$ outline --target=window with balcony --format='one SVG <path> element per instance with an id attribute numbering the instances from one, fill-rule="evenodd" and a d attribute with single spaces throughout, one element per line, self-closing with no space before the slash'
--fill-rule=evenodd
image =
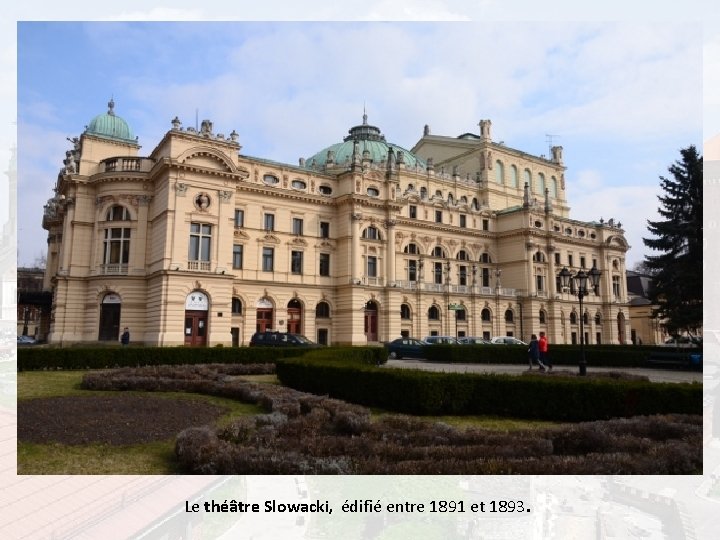
<path id="1" fill-rule="evenodd" d="M 418 276 L 417 269 L 417 261 L 415 260 L 408 260 L 408 281 L 414 282 L 417 281 Z"/>
<path id="2" fill-rule="evenodd" d="M 442 284 L 443 282 L 443 263 L 439 262 L 435 262 L 434 265 L 433 269 L 434 283 L 437 284 Z"/>
<path id="3" fill-rule="evenodd" d="M 196 223 L 191 223 L 190 228 L 189 249 L 188 254 L 189 268 L 199 270 L 210 270 L 210 263 L 212 239 L 212 226 L 208 224 Z"/>
<path id="4" fill-rule="evenodd" d="M 131 228 L 107 228 L 105 232 L 103 262 L 105 273 L 126 273 L 129 260 Z"/>

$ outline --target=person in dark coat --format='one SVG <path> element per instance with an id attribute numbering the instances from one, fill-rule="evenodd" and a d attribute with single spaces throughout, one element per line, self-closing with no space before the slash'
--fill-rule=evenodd
<path id="1" fill-rule="evenodd" d="M 545 367 L 540 358 L 539 347 L 539 343 L 536 335 L 532 333 L 528 351 L 529 359 L 530 363 L 538 363 L 540 371 L 545 371 Z"/>
<path id="2" fill-rule="evenodd" d="M 121 336 L 121 344 L 124 345 L 128 345 L 130 341 L 130 337 L 129 328 L 125 327 L 123 332 Z"/>

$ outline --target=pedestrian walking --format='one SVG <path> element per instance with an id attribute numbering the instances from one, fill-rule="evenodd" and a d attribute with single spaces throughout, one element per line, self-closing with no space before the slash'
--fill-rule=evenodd
<path id="1" fill-rule="evenodd" d="M 539 344 L 538 339 L 536 335 L 532 333 L 528 351 L 529 361 L 531 365 L 532 370 L 532 363 L 538 363 L 540 371 L 545 371 L 545 365 L 540 361 Z"/>
<path id="2" fill-rule="evenodd" d="M 121 336 L 121 344 L 125 346 L 129 344 L 130 340 L 130 335 L 129 328 L 125 327 L 123 332 Z"/>
<path id="3" fill-rule="evenodd" d="M 552 369 L 552 365 L 549 360 L 548 349 L 548 341 L 545 332 L 540 332 L 540 337 L 538 341 L 539 349 L 539 359 L 541 364 L 546 366 L 550 370 Z"/>

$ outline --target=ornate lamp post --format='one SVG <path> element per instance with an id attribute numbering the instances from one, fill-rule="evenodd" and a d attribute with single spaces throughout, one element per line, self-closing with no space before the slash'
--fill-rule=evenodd
<path id="1" fill-rule="evenodd" d="M 587 274 L 583 269 L 574 274 L 565 267 L 560 271 L 559 275 L 563 289 L 570 288 L 571 294 L 576 294 L 578 298 L 580 307 L 580 327 L 581 359 L 579 365 L 579 375 L 583 376 L 586 375 L 586 367 L 585 346 L 584 329 L 583 325 L 584 321 L 583 306 L 583 298 L 588 295 L 590 290 L 594 290 L 598 286 L 601 272 L 594 266 Z"/>

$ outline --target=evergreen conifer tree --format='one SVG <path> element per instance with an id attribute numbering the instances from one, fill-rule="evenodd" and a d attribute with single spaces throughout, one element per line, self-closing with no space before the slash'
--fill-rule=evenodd
<path id="1" fill-rule="evenodd" d="M 693 335 L 702 325 L 702 235 L 703 231 L 702 188 L 703 164 L 695 146 L 691 146 L 680 151 L 682 159 L 669 166 L 670 178 L 660 176 L 663 195 L 658 196 L 660 203 L 659 213 L 663 220 L 653 221 L 648 220 L 648 229 L 654 238 L 643 238 L 644 244 L 660 254 L 647 256 L 644 262 L 655 278 L 650 290 L 650 301 L 660 306 L 654 315 L 660 318 L 671 336 L 685 331 Z"/>

